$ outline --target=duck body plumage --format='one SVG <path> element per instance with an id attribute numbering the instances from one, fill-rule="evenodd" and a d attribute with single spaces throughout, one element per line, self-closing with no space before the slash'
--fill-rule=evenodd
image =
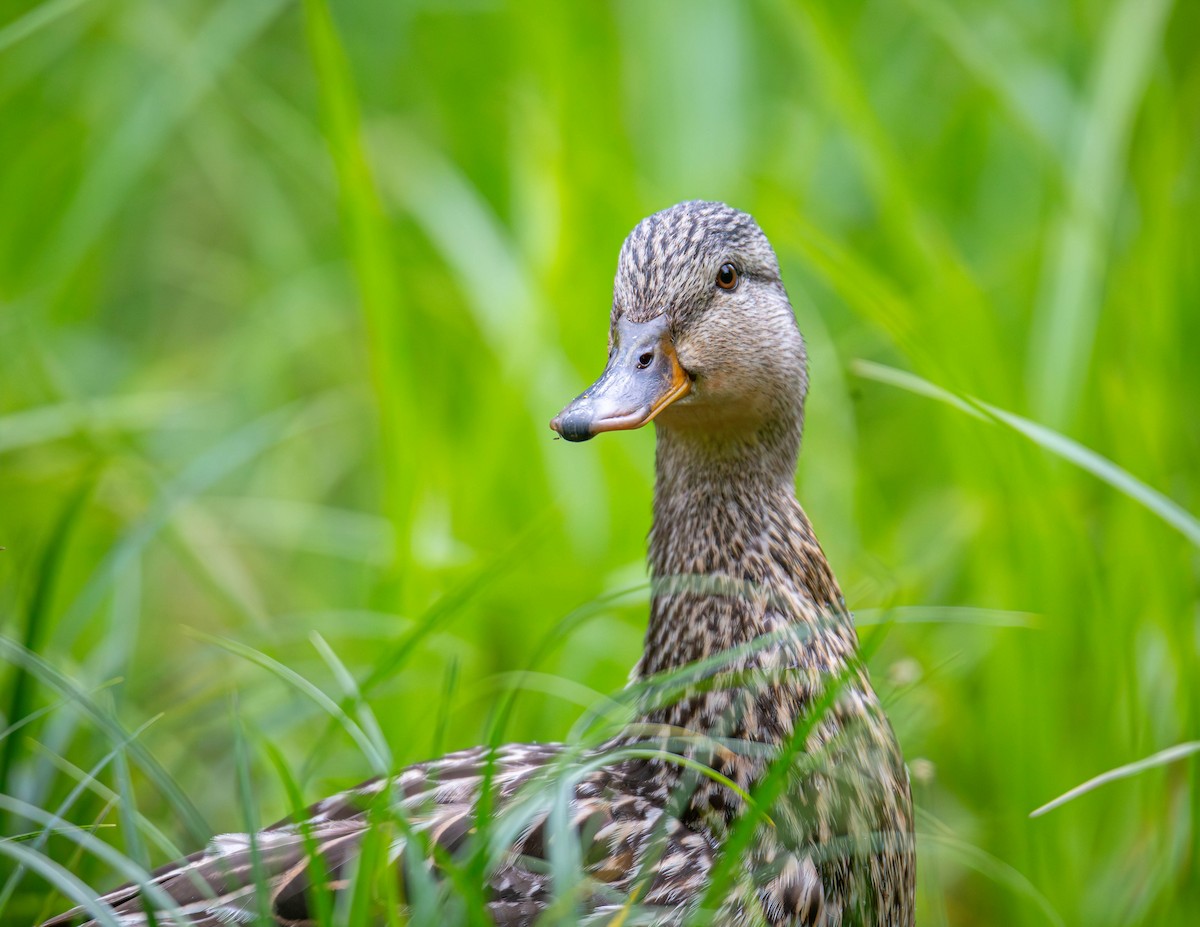
<path id="1" fill-rule="evenodd" d="M 519 744 L 457 752 L 325 799 L 300 820 L 285 820 L 256 834 L 216 837 L 205 851 L 153 874 L 155 886 L 176 908 L 157 915 L 157 924 L 225 925 L 250 921 L 264 909 L 282 926 L 314 923 L 311 852 L 316 847 L 333 894 L 348 888 L 360 849 L 381 808 L 406 822 L 387 844 L 416 917 L 419 870 L 436 883 L 444 860 L 482 852 L 481 886 L 490 920 L 499 925 L 528 925 L 567 912 L 576 922 L 682 924 L 707 900 L 718 924 L 911 927 L 914 920 L 915 872 L 910 785 L 899 747 L 858 654 L 858 638 L 843 596 L 793 489 L 807 383 L 805 351 L 768 242 L 751 218 L 722 204 L 691 202 L 655 214 L 635 228 L 622 249 L 615 288 L 609 366 L 601 380 L 555 420 L 555 428 L 573 440 L 658 419 L 654 521 L 650 536 L 651 610 L 644 652 L 631 678 L 636 720 L 607 742 L 586 749 L 558 744 Z M 723 847 L 747 810 L 745 799 L 771 779 L 779 795 L 755 819 L 724 898 L 705 898 Z M 123 925 L 145 924 L 143 890 L 129 886 L 104 897 Z M 583 886 L 559 885 L 555 860 L 568 836 Z M 480 795 L 491 810 L 487 847 L 480 850 Z M 68 924 L 76 911 L 48 923 Z"/>

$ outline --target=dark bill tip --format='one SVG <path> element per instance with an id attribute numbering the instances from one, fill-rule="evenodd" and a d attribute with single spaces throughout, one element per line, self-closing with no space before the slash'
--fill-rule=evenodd
<path id="1" fill-rule="evenodd" d="M 595 436 L 591 429 L 591 417 L 587 414 L 568 409 L 553 419 L 550 423 L 550 427 L 566 440 L 574 442 L 582 442 L 590 439 Z"/>

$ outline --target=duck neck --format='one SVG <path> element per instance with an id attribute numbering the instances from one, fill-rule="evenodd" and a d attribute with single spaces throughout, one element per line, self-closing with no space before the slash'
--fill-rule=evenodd
<path id="1" fill-rule="evenodd" d="M 798 646 L 829 654 L 832 662 L 840 662 L 857 645 L 836 581 L 794 492 L 794 470 L 799 450 L 799 425 L 722 438 L 660 426 L 658 430 L 654 516 L 649 553 L 653 592 L 645 652 L 638 670 L 642 676 L 671 670 L 774 634 L 787 634 L 790 648 Z M 845 641 L 845 646 L 828 646 L 835 640 Z M 766 643 L 768 652 L 780 645 Z"/>

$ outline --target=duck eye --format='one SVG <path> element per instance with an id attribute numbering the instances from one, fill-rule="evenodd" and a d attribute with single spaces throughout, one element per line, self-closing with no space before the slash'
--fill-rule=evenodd
<path id="1" fill-rule="evenodd" d="M 737 286 L 739 279 L 738 271 L 732 263 L 725 263 L 719 268 L 715 283 L 722 289 L 731 290 Z"/>

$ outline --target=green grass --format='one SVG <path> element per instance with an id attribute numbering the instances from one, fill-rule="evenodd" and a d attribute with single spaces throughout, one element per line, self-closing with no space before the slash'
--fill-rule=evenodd
<path id="1" fill-rule="evenodd" d="M 1200 691 L 1195 684 L 1200 606 L 1200 252 L 1193 227 L 1200 212 L 1200 7 L 1161 0 L 822 2 L 543 4 L 18 0 L 0 11 L 0 661 L 0 921 L 23 924 L 66 903 L 46 890 L 109 886 L 255 816 L 262 823 L 379 770 L 488 740 L 593 737 L 580 713 L 620 688 L 640 649 L 653 438 L 649 431 L 572 446 L 553 441 L 545 422 L 601 368 L 616 249 L 639 217 L 686 197 L 722 198 L 755 214 L 775 244 L 811 356 L 813 381 L 798 489 L 852 604 L 883 632 L 870 664 L 917 779 L 921 924 L 1189 924 L 1200 905 Z M 458 896 L 471 918 L 467 875 L 458 889 L 426 884 L 409 900 L 426 913 Z M 1099 784 L 1034 818 L 1030 813 L 1096 776 Z"/>

